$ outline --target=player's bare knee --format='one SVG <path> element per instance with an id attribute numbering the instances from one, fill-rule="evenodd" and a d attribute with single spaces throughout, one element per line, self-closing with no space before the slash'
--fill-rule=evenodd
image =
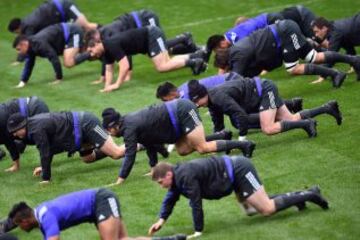
<path id="1" fill-rule="evenodd" d="M 64 61 L 64 66 L 67 68 L 73 68 L 71 67 L 75 66 L 75 61 L 73 60 L 66 60 L 68 61 Z"/>
<path id="2" fill-rule="evenodd" d="M 292 75 L 295 75 L 302 74 L 301 71 L 302 68 L 301 67 L 299 64 L 299 61 L 295 61 L 297 62 L 287 63 L 285 63 L 285 65 L 286 71 Z"/>
<path id="3" fill-rule="evenodd" d="M 168 70 L 166 66 L 163 65 L 165 64 L 157 64 L 156 66 L 155 64 L 155 69 L 159 72 L 161 73 L 169 71 Z"/>
<path id="4" fill-rule="evenodd" d="M 82 161 L 87 164 L 89 164 L 93 162 L 94 161 L 94 157 L 91 155 L 86 155 L 88 156 L 84 156 L 82 157 Z"/>
<path id="5" fill-rule="evenodd" d="M 267 135 L 271 135 L 275 133 L 275 130 L 272 125 L 267 125 L 265 126 L 261 126 L 262 132 L 266 134 Z"/>
<path id="6" fill-rule="evenodd" d="M 207 145 L 206 144 L 203 144 L 196 146 L 197 153 L 198 151 L 200 154 L 204 154 L 209 152 L 208 149 Z"/>
<path id="7" fill-rule="evenodd" d="M 186 156 L 187 155 L 189 151 L 186 150 L 182 148 L 177 148 L 177 153 L 181 156 Z"/>

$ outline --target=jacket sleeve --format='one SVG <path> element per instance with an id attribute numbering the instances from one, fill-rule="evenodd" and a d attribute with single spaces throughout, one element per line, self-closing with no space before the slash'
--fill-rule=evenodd
<path id="1" fill-rule="evenodd" d="M 209 110 L 212 121 L 214 125 L 214 127 L 213 131 L 216 132 L 223 130 L 225 128 L 224 123 L 224 114 L 218 109 L 214 107 L 209 107 Z"/>
<path id="2" fill-rule="evenodd" d="M 159 217 L 165 219 L 166 221 L 171 214 L 176 203 L 179 199 L 180 198 L 180 194 L 178 191 L 174 190 L 170 190 L 167 194 L 163 200 L 160 212 Z"/>
<path id="3" fill-rule="evenodd" d="M 34 65 L 35 65 L 36 58 L 35 55 L 31 54 L 29 54 L 25 59 L 25 63 L 21 76 L 21 81 L 26 82 L 28 81 L 32 73 Z"/>
<path id="4" fill-rule="evenodd" d="M 229 62 L 231 71 L 234 72 L 238 73 L 240 75 L 244 75 L 246 69 L 248 65 L 248 61 L 246 57 L 241 55 L 242 54 L 238 51 L 234 51 L 236 52 L 230 53 L 229 59 L 230 57 Z"/>
<path id="5" fill-rule="evenodd" d="M 248 116 L 245 110 L 232 98 L 228 96 L 227 96 L 223 98 L 223 99 L 221 107 L 222 107 L 224 113 L 228 115 L 229 115 L 236 127 L 239 131 L 239 136 L 243 136 L 247 135 L 248 129 Z"/>
<path id="6" fill-rule="evenodd" d="M 56 78 L 57 79 L 62 79 L 63 77 L 61 64 L 58 56 L 55 50 L 48 44 L 42 43 L 42 48 L 41 46 L 42 52 L 42 56 L 46 57 L 51 63 L 55 72 Z"/>
<path id="7" fill-rule="evenodd" d="M 125 148 L 126 148 L 125 153 L 125 157 L 120 170 L 119 173 L 119 177 L 126 179 L 130 173 L 132 168 L 135 161 L 137 149 L 137 134 L 135 129 L 126 129 L 125 132 L 124 136 Z"/>
<path id="8" fill-rule="evenodd" d="M 203 212 L 202 203 L 201 191 L 199 183 L 196 179 L 191 179 L 191 183 L 189 180 L 185 187 L 189 198 L 189 203 L 192 210 L 193 223 L 195 231 L 201 232 L 203 230 L 204 226 L 204 216 Z"/>
<path id="9" fill-rule="evenodd" d="M 147 155 L 149 159 L 149 163 L 150 167 L 154 167 L 158 162 L 158 159 L 157 150 L 156 146 L 152 145 L 147 145 L 145 146 Z"/>
<path id="10" fill-rule="evenodd" d="M 51 178 L 51 161 L 52 163 L 53 154 L 51 153 L 50 144 L 46 131 L 42 129 L 33 134 L 32 133 L 32 138 L 34 141 L 39 151 L 40 155 L 40 159 L 42 170 L 42 179 L 45 180 L 50 180 Z"/>
<path id="11" fill-rule="evenodd" d="M 342 39 L 343 37 L 341 33 L 337 31 L 332 31 L 331 34 L 330 38 L 328 39 L 329 43 L 329 51 L 334 51 L 338 52 L 341 47 Z"/>
<path id="12" fill-rule="evenodd" d="M 9 152 L 13 161 L 18 160 L 20 158 L 20 154 L 13 139 L 9 136 L 8 137 L 7 136 L 5 140 L 4 143 L 5 141 L 5 146 L 6 148 Z"/>

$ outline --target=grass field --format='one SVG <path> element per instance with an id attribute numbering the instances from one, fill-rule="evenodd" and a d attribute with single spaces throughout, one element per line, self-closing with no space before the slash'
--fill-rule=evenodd
<path id="1" fill-rule="evenodd" d="M 317 106 L 331 99 L 338 99 L 345 120 L 339 128 L 329 116 L 318 117 L 318 138 L 308 139 L 303 131 L 294 131 L 270 137 L 254 131 L 247 137 L 257 143 L 253 161 L 269 193 L 279 193 L 303 188 L 316 184 L 320 185 L 324 194 L 329 200 L 331 209 L 325 212 L 316 206 L 309 204 L 308 210 L 298 213 L 293 208 L 269 218 L 257 216 L 249 218 L 242 213 L 233 196 L 217 201 L 204 201 L 205 227 L 202 239 L 275 239 L 279 240 L 298 239 L 360 239 L 360 152 L 358 148 L 360 128 L 359 120 L 360 108 L 360 83 L 355 81 L 355 74 L 350 74 L 341 89 L 334 91 L 328 81 L 318 85 L 309 84 L 315 77 L 289 77 L 283 67 L 265 76 L 276 82 L 283 97 L 302 96 L 305 100 L 305 107 Z M 135 57 L 133 79 L 122 86 L 120 90 L 109 94 L 98 93 L 100 87 L 88 84 L 99 77 L 100 66 L 96 62 L 84 64 L 72 69 L 64 69 L 64 82 L 57 86 L 47 85 L 55 77 L 49 61 L 38 59 L 31 80 L 26 88 L 19 90 L 13 88 L 18 82 L 22 66 L 9 66 L 15 58 L 15 52 L 11 47 L 14 36 L 6 31 L 8 21 L 15 16 L 24 16 L 43 1 L 0 0 L 0 25 L 1 29 L 0 46 L 0 102 L 15 97 L 35 95 L 42 97 L 53 111 L 66 110 L 88 110 L 99 116 L 103 108 L 113 106 L 124 114 L 157 102 L 154 94 L 158 83 L 169 80 L 178 85 L 192 78 L 189 68 L 170 73 L 160 74 L 155 71 L 150 60 L 143 56 Z M 220 33 L 231 27 L 236 16 L 241 15 L 254 16 L 266 11 L 276 11 L 299 2 L 280 0 L 267 1 L 203 0 L 184 0 L 180 1 L 150 0 L 117 1 L 113 0 L 76 0 L 77 4 L 90 20 L 104 24 L 124 12 L 148 7 L 158 13 L 163 28 L 168 38 L 185 31 L 191 31 L 197 42 L 204 44 L 209 34 Z M 56 155 L 53 161 L 53 182 L 48 186 L 38 186 L 39 179 L 32 176 L 32 169 L 39 164 L 38 151 L 33 147 L 28 147 L 21 159 L 21 170 L 13 175 L 2 171 L 12 163 L 8 156 L 0 164 L 0 217 L 4 217 L 14 203 L 24 199 L 34 207 L 41 202 L 65 193 L 81 189 L 99 187 L 115 181 L 121 162 L 108 159 L 89 165 L 83 164 L 78 156 L 67 158 L 66 154 Z M 162 198 L 167 192 L 142 175 L 149 170 L 146 156 L 143 152 L 138 154 L 137 161 L 129 178 L 123 186 L 111 188 L 118 194 L 128 231 L 131 236 L 146 235 L 148 227 L 156 221 Z M 354 15 L 360 8 L 360 1 L 309 0 L 301 2 L 318 14 L 333 19 Z M 188 234 L 193 233 L 191 212 L 186 199 L 182 198 L 159 235 L 167 235 L 181 232 Z M 95 226 L 84 224 L 61 233 L 62 239 L 98 239 Z M 28 234 L 15 229 L 15 234 L 21 239 L 37 239 L 41 237 L 40 231 L 34 231 Z M 200 156 L 196 153 L 184 158 L 172 153 L 168 161 L 172 163 L 183 162 Z M 207 132 L 211 131 L 210 119 L 202 110 L 202 116 Z M 211 66 L 201 77 L 209 76 L 215 73 L 215 69 Z M 346 71 L 349 67 L 337 64 L 338 69 Z"/>

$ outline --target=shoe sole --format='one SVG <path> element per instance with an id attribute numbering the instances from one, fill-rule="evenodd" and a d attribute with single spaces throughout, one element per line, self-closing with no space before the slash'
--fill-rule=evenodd
<path id="1" fill-rule="evenodd" d="M 342 123 L 342 115 L 339 109 L 339 106 L 337 102 L 335 101 L 331 101 L 327 104 L 329 104 L 332 109 L 332 110 L 329 114 L 335 118 L 337 123 L 338 126 L 339 124 L 339 127 Z"/>
<path id="2" fill-rule="evenodd" d="M 306 131 L 308 135 L 309 138 L 313 138 L 317 136 L 317 122 L 315 120 L 311 120 L 309 118 L 309 121 L 311 121 L 311 125 L 309 127 Z"/>
<path id="3" fill-rule="evenodd" d="M 248 158 L 251 158 L 256 147 L 256 144 L 255 143 L 251 143 L 251 145 L 246 148 L 246 151 L 243 151 L 243 155 Z"/>
<path id="4" fill-rule="evenodd" d="M 334 79 L 333 86 L 335 88 L 340 88 L 342 85 L 347 76 L 345 73 L 338 73 L 341 75 L 341 79 L 340 77 L 338 81 L 335 81 Z"/>
<path id="5" fill-rule="evenodd" d="M 323 209 L 325 210 L 329 209 L 329 205 L 327 200 L 321 195 L 321 190 L 319 186 L 314 186 L 310 188 L 307 190 L 315 194 L 319 201 L 313 202 L 318 205 Z"/>

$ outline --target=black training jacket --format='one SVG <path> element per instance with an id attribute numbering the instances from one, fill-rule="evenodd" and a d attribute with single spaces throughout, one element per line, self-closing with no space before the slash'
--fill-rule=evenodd
<path id="1" fill-rule="evenodd" d="M 118 176 L 122 178 L 127 178 L 132 168 L 135 161 L 137 149 L 137 143 L 141 143 L 148 148 L 155 144 L 174 143 L 176 142 L 176 133 L 171 121 L 166 107 L 164 103 L 160 104 L 154 105 L 133 113 L 128 114 L 123 117 L 119 136 L 123 136 L 126 149 L 125 157 Z M 155 165 L 158 159 L 150 159 L 150 165 Z M 180 99 L 176 101 L 184 101 Z"/>
<path id="2" fill-rule="evenodd" d="M 208 106 L 214 125 L 214 131 L 221 131 L 224 127 L 224 114 L 228 115 L 232 120 L 236 126 L 239 130 L 239 135 L 244 137 L 247 133 L 248 127 L 248 113 L 258 112 L 258 107 L 260 103 L 260 98 L 257 91 L 256 87 L 255 80 L 250 78 L 246 78 L 239 76 L 238 79 L 231 81 L 225 83 L 208 91 L 209 101 Z"/>
<path id="3" fill-rule="evenodd" d="M 48 26 L 61 22 L 61 15 L 59 11 L 57 9 L 53 1 L 49 1 L 43 3 L 30 14 L 21 20 L 21 34 L 23 34 L 29 36 L 33 35 L 37 33 Z"/>
<path id="4" fill-rule="evenodd" d="M 360 13 L 352 17 L 338 20 L 333 22 L 333 28 L 330 32 L 328 36 L 329 46 L 329 51 L 339 51 L 340 48 L 344 48 L 346 50 L 347 54 L 356 55 L 355 46 L 360 46 Z"/>
<path id="5" fill-rule="evenodd" d="M 16 146 L 14 137 L 8 132 L 7 127 L 7 122 L 10 116 L 13 114 L 20 112 L 19 100 L 17 99 L 13 99 L 1 104 L 0 105 L 0 144 L 4 144 L 7 150 L 8 150 L 13 161 L 19 159 L 20 155 L 20 154 Z M 28 101 L 27 99 L 25 99 L 27 107 L 27 116 L 32 116 L 41 113 L 41 109 L 36 108 L 36 102 L 32 101 L 29 101 L 34 97 L 30 97 Z"/>
<path id="6" fill-rule="evenodd" d="M 32 117 L 28 118 L 27 129 L 27 140 L 33 144 L 35 144 L 39 151 L 40 155 L 43 178 L 45 180 L 49 180 L 51 177 L 51 162 L 54 155 L 63 152 L 67 152 L 71 154 L 77 150 L 75 143 L 73 121 L 72 112 L 54 112 L 52 113 L 44 113 L 36 115 Z"/>
<path id="7" fill-rule="evenodd" d="M 192 209 L 194 227 L 196 231 L 202 231 L 204 227 L 204 216 L 202 206 L 202 199 L 207 199 L 211 200 L 215 199 L 219 199 L 230 194 L 233 190 L 233 185 L 228 175 L 224 161 L 221 156 L 212 156 L 206 159 L 197 159 L 181 164 L 176 165 L 173 169 L 174 177 L 172 186 L 165 197 L 163 201 L 159 217 L 166 220 L 170 216 L 175 205 L 181 195 L 182 195 L 189 199 L 190 205 Z"/>
<path id="8" fill-rule="evenodd" d="M 58 56 L 62 55 L 66 45 L 65 41 L 64 32 L 61 24 L 56 24 L 46 28 L 42 30 L 38 33 L 30 37 L 29 38 L 30 44 L 30 48 L 27 57 L 22 75 L 21 80 L 26 82 L 30 78 L 35 62 L 36 56 L 46 58 L 50 61 L 52 65 L 56 75 L 56 79 L 62 79 L 63 77 L 61 63 Z"/>

